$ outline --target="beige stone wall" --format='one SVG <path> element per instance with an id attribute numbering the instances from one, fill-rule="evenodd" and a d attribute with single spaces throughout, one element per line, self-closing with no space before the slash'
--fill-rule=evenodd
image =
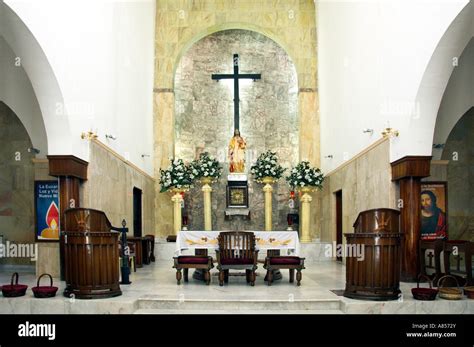
<path id="1" fill-rule="evenodd" d="M 258 32 L 273 40 L 286 50 L 296 67 L 300 94 L 298 118 L 301 124 L 306 124 L 305 133 L 300 135 L 304 140 L 300 139 L 300 144 L 306 143 L 300 150 L 300 159 L 306 159 L 316 166 L 320 165 L 319 151 L 320 145 L 317 81 L 317 47 L 315 6 L 313 0 L 157 0 L 155 47 L 154 119 L 155 139 L 154 147 L 155 153 L 156 204 L 156 233 L 161 236 L 172 234 L 172 208 L 168 196 L 159 193 L 159 168 L 168 166 L 168 158 L 174 154 L 174 75 L 179 62 L 184 53 L 196 42 L 207 35 L 226 29 L 244 29 Z M 313 209 L 312 221 L 316 222 L 319 209 Z"/>
<path id="2" fill-rule="evenodd" d="M 123 219 L 127 220 L 127 225 L 130 229 L 129 233 L 133 236 L 133 188 L 136 187 L 142 190 L 142 228 L 143 234 L 155 234 L 154 219 L 154 205 L 155 185 L 154 179 L 99 142 L 94 140 L 90 142 L 90 156 L 88 170 L 88 180 L 83 183 L 80 190 L 81 198 L 81 207 L 92 208 L 104 211 L 111 222 L 113 226 L 120 226 Z"/>
<path id="3" fill-rule="evenodd" d="M 316 33 L 316 20 L 314 0 L 168 0 L 157 0 L 155 62 L 155 87 L 164 88 L 173 88 L 176 67 L 181 57 L 187 49 L 200 39 L 212 33 L 227 29 L 246 29 L 256 31 L 269 37 L 285 49 L 292 59 L 296 66 L 300 88 L 316 88 L 317 84 Z"/>
<path id="4" fill-rule="evenodd" d="M 343 209 L 343 233 L 353 232 L 353 224 L 361 211 L 377 208 L 392 208 L 397 209 L 398 189 L 397 184 L 391 181 L 390 148 L 390 141 L 386 139 L 381 139 L 352 159 L 328 174 L 324 183 L 324 188 L 321 194 L 321 211 L 320 228 L 322 241 L 336 241 L 336 202 L 334 193 L 342 189 Z"/>

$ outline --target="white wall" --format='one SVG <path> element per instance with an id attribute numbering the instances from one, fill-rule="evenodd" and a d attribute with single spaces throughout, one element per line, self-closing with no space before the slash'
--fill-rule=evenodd
<path id="1" fill-rule="evenodd" d="M 36 157 L 40 158 L 44 158 L 47 153 L 47 138 L 42 116 L 35 94 L 30 81 L 22 66 L 15 66 L 16 56 L 1 35 L 0 38 L 0 76 L 2 83 L 0 83 L 0 101 L 4 102 L 13 110 L 20 120 L 27 131 L 34 147 L 41 151 Z"/>
<path id="2" fill-rule="evenodd" d="M 416 102 L 421 82 L 430 59 L 441 38 L 450 24 L 468 2 L 467 0 L 438 1 L 409 0 L 375 1 L 322 1 L 317 1 L 319 78 L 322 169 L 327 173 L 379 138 L 381 132 L 387 125 L 400 131 L 400 137 L 392 140 L 391 149 L 391 162 L 406 155 L 431 155 L 435 114 L 421 114 L 421 107 Z M 374 134 L 362 133 L 365 128 L 374 129 Z M 333 159 L 323 158 L 331 154 Z"/>
<path id="3" fill-rule="evenodd" d="M 23 21 L 38 42 L 48 60 L 59 85 L 64 101 L 56 106 L 56 111 L 69 121 L 70 134 L 58 141 L 57 147 L 50 147 L 50 153 L 59 154 L 66 143 L 71 142 L 71 153 L 88 161 L 88 146 L 80 137 L 81 133 L 90 130 L 97 132 L 101 140 L 135 164 L 149 173 L 153 172 L 152 160 L 153 140 L 152 117 L 154 57 L 154 32 L 155 0 L 121 1 L 90 0 L 9 0 L 4 1 Z M 118 137 L 115 141 L 105 139 L 106 133 Z M 141 154 L 148 154 L 151 156 L 142 158 Z"/>

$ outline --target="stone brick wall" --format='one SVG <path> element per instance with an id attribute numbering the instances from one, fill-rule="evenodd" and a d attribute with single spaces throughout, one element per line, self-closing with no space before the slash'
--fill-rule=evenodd
<path id="1" fill-rule="evenodd" d="M 26 130 L 21 122 L 14 112 L 4 103 L 0 101 L 0 220 L 0 234 L 4 237 L 3 242 L 8 241 L 18 243 L 31 243 L 35 241 L 34 232 L 34 166 L 32 160 L 34 155 L 28 152 L 28 148 L 32 147 L 32 143 Z M 30 259 L 21 258 L 0 258 L 0 264 L 14 264 L 31 265 Z"/>
<path id="2" fill-rule="evenodd" d="M 262 79 L 254 82 L 250 80 L 240 81 L 240 132 L 247 143 L 246 160 L 247 173 L 259 154 L 269 150 L 276 151 L 283 166 L 289 168 L 297 163 L 299 143 L 298 130 L 298 103 L 296 70 L 287 53 L 277 44 L 265 36 L 255 32 L 244 30 L 228 30 L 216 33 L 206 37 L 193 45 L 183 57 L 176 72 L 175 87 L 175 153 L 177 157 L 189 161 L 193 160 L 201 150 L 208 151 L 224 164 L 223 177 L 218 184 L 214 184 L 213 203 L 213 227 L 217 230 L 241 229 L 254 230 L 264 230 L 264 215 L 262 186 L 254 181 L 249 174 L 249 197 L 252 214 L 252 221 L 224 221 L 224 210 L 226 206 L 226 178 L 228 171 L 227 146 L 233 134 L 233 93 L 233 80 L 216 82 L 210 78 L 212 73 L 233 73 L 233 53 L 240 53 L 240 73 L 262 73 Z M 287 226 L 286 219 L 289 188 L 283 179 L 274 187 L 273 202 L 273 221 L 275 229 L 285 230 Z M 187 194 L 191 229 L 199 230 L 203 228 L 202 194 L 197 188 Z"/>

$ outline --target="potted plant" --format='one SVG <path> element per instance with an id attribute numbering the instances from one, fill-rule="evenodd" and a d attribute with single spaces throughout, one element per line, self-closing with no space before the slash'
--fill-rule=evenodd
<path id="1" fill-rule="evenodd" d="M 184 163 L 182 159 L 170 159 L 171 164 L 168 168 L 164 170 L 160 169 L 160 182 L 161 188 L 160 192 L 165 192 L 169 191 L 178 192 L 182 192 L 187 190 L 192 187 L 195 177 L 190 167 Z"/>
<path id="2" fill-rule="evenodd" d="M 200 180 L 204 184 L 209 184 L 215 181 L 220 177 L 222 172 L 222 168 L 217 160 L 207 152 L 200 153 L 199 159 L 192 161 L 190 165 L 191 173 L 195 178 L 195 179 Z"/>
<path id="3" fill-rule="evenodd" d="M 251 172 L 257 181 L 257 182 L 266 184 L 275 182 L 277 180 L 282 177 L 283 174 L 286 169 L 278 164 L 278 158 L 275 152 L 269 150 L 263 153 L 258 157 L 256 162 L 251 168 Z"/>
<path id="4" fill-rule="evenodd" d="M 286 178 L 287 181 L 292 188 L 293 189 L 297 189 L 304 193 L 312 191 L 316 189 L 322 189 L 322 184 L 324 180 L 324 176 L 319 168 L 311 167 L 309 161 L 301 161 L 297 166 L 292 169 L 290 173 Z"/>

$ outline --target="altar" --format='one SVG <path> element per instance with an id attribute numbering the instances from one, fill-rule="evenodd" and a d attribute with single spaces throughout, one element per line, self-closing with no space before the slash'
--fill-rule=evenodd
<path id="1" fill-rule="evenodd" d="M 300 251 L 300 243 L 297 231 L 247 231 L 255 233 L 256 243 L 256 247 L 259 251 L 278 250 L 281 252 L 286 252 L 287 255 L 293 255 L 298 256 Z M 218 238 L 220 231 L 180 231 L 177 236 L 175 253 L 177 256 L 181 255 L 184 250 L 218 250 Z"/>

